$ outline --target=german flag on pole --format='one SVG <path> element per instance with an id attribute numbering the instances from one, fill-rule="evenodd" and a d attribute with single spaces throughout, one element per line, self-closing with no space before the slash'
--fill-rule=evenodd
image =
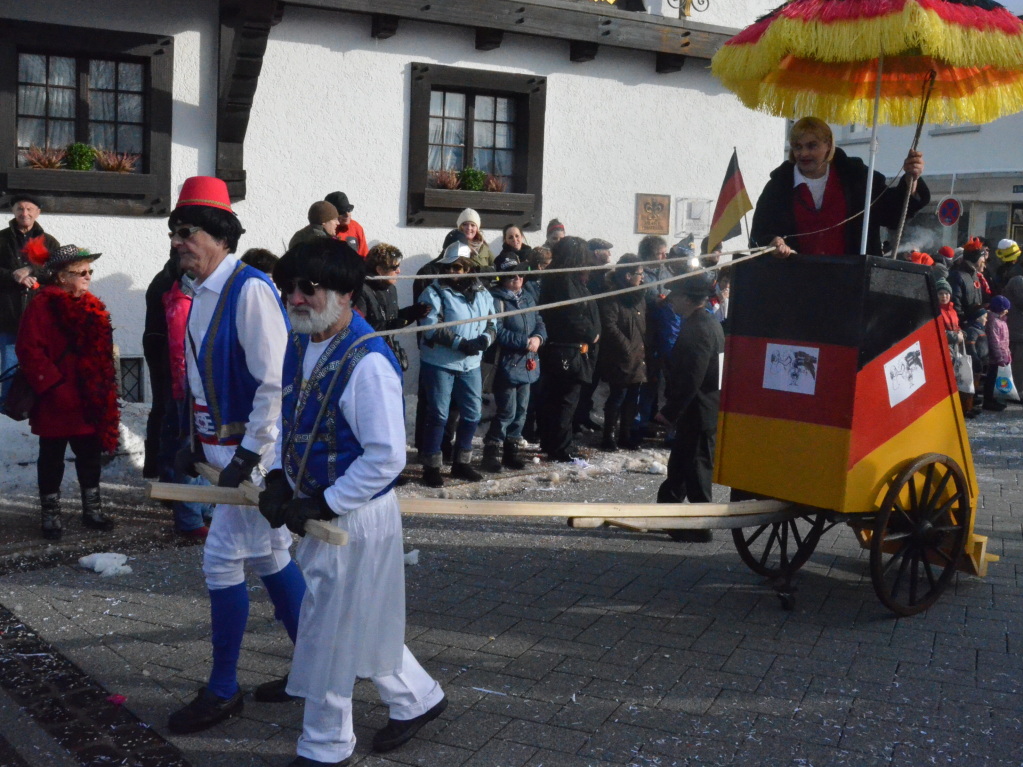
<path id="1" fill-rule="evenodd" d="M 734 149 L 717 201 L 713 216 L 709 237 L 708 248 L 710 253 L 725 240 L 741 235 L 740 222 L 744 214 L 754 208 L 748 196 L 738 164 L 737 151 Z"/>

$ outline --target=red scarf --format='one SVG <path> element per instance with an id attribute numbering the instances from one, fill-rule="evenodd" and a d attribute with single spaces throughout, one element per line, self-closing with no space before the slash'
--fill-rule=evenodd
<path id="1" fill-rule="evenodd" d="M 77 298 L 62 290 L 51 292 L 51 304 L 60 326 L 68 336 L 70 353 L 76 357 L 81 385 L 80 393 L 85 420 L 96 429 L 103 453 L 116 453 L 119 440 L 119 421 L 118 388 L 113 356 L 112 326 L 109 313 L 101 300 L 88 292 Z"/>

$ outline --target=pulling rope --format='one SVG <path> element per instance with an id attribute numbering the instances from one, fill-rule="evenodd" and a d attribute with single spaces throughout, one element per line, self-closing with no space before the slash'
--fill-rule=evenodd
<path id="1" fill-rule="evenodd" d="M 534 312 L 560 308 L 572 305 L 646 290 L 669 283 L 675 283 L 701 275 L 714 270 L 706 267 L 680 275 L 604 293 L 550 303 L 537 306 L 511 310 L 483 316 L 449 321 L 422 326 L 415 325 L 365 334 L 351 344 L 337 365 L 312 427 L 307 445 L 311 446 L 331 400 L 332 393 L 350 355 L 367 340 L 400 335 L 408 335 L 466 324 L 492 320 Z M 760 257 L 774 248 L 765 247 L 745 251 L 748 255 L 730 261 L 723 266 L 730 267 Z M 308 446 L 301 459 L 294 487 L 300 488 L 311 451 Z M 584 269 L 574 268 L 548 271 L 563 272 L 593 271 L 591 266 Z M 464 279 L 466 275 L 454 275 Z"/>

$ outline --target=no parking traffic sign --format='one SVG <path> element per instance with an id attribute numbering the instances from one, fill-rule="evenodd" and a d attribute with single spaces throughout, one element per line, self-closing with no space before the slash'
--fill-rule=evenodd
<path id="1" fill-rule="evenodd" d="M 942 225 L 947 227 L 954 226 L 960 219 L 962 212 L 962 204 L 957 198 L 951 197 L 947 197 L 940 202 L 937 208 L 937 216 L 939 221 Z"/>

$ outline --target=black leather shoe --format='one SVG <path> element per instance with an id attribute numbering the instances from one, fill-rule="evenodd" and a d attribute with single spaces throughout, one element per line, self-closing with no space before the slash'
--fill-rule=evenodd
<path id="1" fill-rule="evenodd" d="M 351 759 L 347 758 L 339 762 L 323 762 L 315 760 L 299 755 L 293 761 L 289 763 L 288 767 L 346 767 L 350 764 Z"/>
<path id="2" fill-rule="evenodd" d="M 292 696 L 286 692 L 286 687 L 288 683 L 288 676 L 262 684 L 256 687 L 253 693 L 253 699 L 258 702 L 269 703 L 284 703 L 294 701 L 300 699 L 296 696 Z"/>
<path id="3" fill-rule="evenodd" d="M 351 757 L 344 759 L 339 762 L 318 762 L 314 759 L 307 757 L 297 757 L 292 761 L 287 763 L 287 767 L 348 767 L 352 762 Z"/>
<path id="4" fill-rule="evenodd" d="M 169 716 L 168 727 L 173 734 L 186 734 L 204 730 L 242 711 L 244 705 L 243 694 L 241 690 L 229 698 L 222 698 L 208 691 L 205 686 L 198 691 L 194 700 Z"/>
<path id="5" fill-rule="evenodd" d="M 410 720 L 401 720 L 389 719 L 388 724 L 376 733 L 373 740 L 373 751 L 380 753 L 390 751 L 402 745 L 408 741 L 425 725 L 439 716 L 447 707 L 447 698 L 445 697 L 425 713 Z"/>

